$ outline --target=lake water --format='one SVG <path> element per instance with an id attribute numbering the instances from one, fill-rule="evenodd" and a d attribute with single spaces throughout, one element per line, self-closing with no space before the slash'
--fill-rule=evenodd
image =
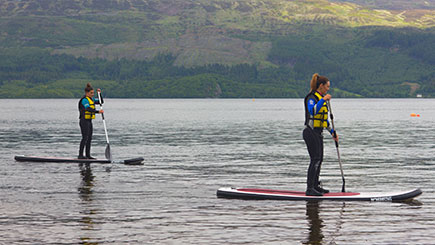
<path id="1" fill-rule="evenodd" d="M 421 188 L 424 193 L 415 200 L 407 203 L 326 201 L 315 203 L 300 201 L 254 201 L 219 199 L 215 197 L 218 187 L 245 187 L 268 188 L 305 191 L 309 158 L 302 136 L 304 114 L 302 99 L 190 99 L 186 100 L 106 99 L 104 108 L 113 157 L 119 160 L 142 156 L 146 159 L 141 167 L 116 164 L 103 165 L 95 164 L 88 168 L 79 164 L 14 162 L 14 155 L 76 156 L 81 135 L 78 124 L 77 100 L 67 99 L 47 100 L 0 100 L 0 244 L 246 244 L 433 244 L 435 239 L 435 197 L 434 192 L 435 160 L 435 99 L 333 99 L 332 104 L 336 127 L 340 137 L 340 149 L 347 191 L 385 191 Z M 321 179 L 325 187 L 333 191 L 341 191 L 342 182 L 335 146 L 329 136 L 325 134 L 325 160 L 322 166 Z M 98 114 L 94 121 L 93 156 L 104 157 L 105 140 L 102 120 Z M 421 117 L 410 117 L 411 113 L 418 113 Z"/>

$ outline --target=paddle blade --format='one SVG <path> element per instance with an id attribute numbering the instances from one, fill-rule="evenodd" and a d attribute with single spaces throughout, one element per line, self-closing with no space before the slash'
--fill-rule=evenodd
<path id="1" fill-rule="evenodd" d="M 105 150 L 105 155 L 106 159 L 110 160 L 111 162 L 112 160 L 112 156 L 110 148 L 110 146 L 108 143 Z"/>

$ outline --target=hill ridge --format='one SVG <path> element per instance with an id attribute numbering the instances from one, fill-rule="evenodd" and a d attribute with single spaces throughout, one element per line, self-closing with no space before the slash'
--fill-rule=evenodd
<path id="1" fill-rule="evenodd" d="M 231 21 L 231 13 L 236 13 L 242 17 L 246 14 L 255 15 L 251 19 L 257 22 L 266 21 L 276 21 L 285 23 L 310 22 L 324 24 L 334 24 L 354 27 L 368 25 L 405 26 L 410 26 L 422 28 L 435 26 L 435 10 L 411 10 L 395 11 L 370 9 L 353 3 L 343 2 L 335 2 L 324 0 L 285 1 L 269 0 L 215 0 L 211 1 L 203 0 L 166 0 L 162 1 L 158 0 L 83 0 L 79 1 L 61 0 L 56 1 L 36 0 L 25 1 L 7 0 L 0 0 L 0 13 L 2 17 L 33 16 L 58 16 L 71 17 L 89 14 L 106 14 L 127 11 L 142 13 L 147 13 L 150 19 L 161 19 L 166 17 L 175 16 L 187 19 L 190 11 L 196 17 L 207 17 L 217 24 L 227 24 L 226 21 Z"/>

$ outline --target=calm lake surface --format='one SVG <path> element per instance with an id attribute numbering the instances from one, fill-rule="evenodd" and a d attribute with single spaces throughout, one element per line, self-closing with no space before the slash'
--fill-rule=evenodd
<path id="1" fill-rule="evenodd" d="M 0 100 L 0 244 L 69 244 L 73 243 L 114 244 L 433 244 L 435 223 L 435 99 L 333 99 L 332 104 L 336 127 L 340 137 L 340 148 L 347 191 L 385 191 L 421 188 L 424 194 L 409 203 L 324 201 L 316 203 L 301 201 L 253 201 L 220 199 L 216 198 L 216 190 L 221 186 L 268 188 L 305 191 L 309 158 L 302 136 L 304 118 L 303 99 L 194 99 L 188 100 L 106 99 L 104 108 L 112 152 L 115 159 L 121 160 L 143 156 L 145 165 L 133 166 L 116 164 L 83 166 L 64 163 L 26 163 L 13 161 L 14 155 L 30 155 L 76 157 L 81 136 L 78 124 L 77 99 L 54 100 Z M 333 191 L 340 191 L 342 183 L 335 146 L 330 136 L 325 134 L 325 160 L 322 166 L 321 179 L 325 187 Z M 101 116 L 94 120 L 93 156 L 104 158 L 105 140 Z M 421 117 L 410 117 L 411 113 L 418 113 Z"/>

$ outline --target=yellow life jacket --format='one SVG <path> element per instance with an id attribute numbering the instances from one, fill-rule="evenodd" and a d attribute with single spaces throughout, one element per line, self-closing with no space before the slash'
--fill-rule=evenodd
<path id="1" fill-rule="evenodd" d="M 95 119 L 95 113 L 91 112 L 85 110 L 85 119 Z M 89 97 L 85 97 L 85 100 L 86 98 L 89 102 L 90 107 L 95 110 L 95 105 L 94 101 L 90 98 Z"/>
<path id="2" fill-rule="evenodd" d="M 328 108 L 325 101 L 321 108 L 316 115 L 313 116 L 314 120 L 313 118 L 314 123 L 313 124 L 314 128 L 327 128 L 328 126 L 327 119 L 328 121 Z M 314 95 L 315 95 L 317 99 L 316 103 L 317 102 L 323 97 L 317 92 L 315 92 Z"/>

